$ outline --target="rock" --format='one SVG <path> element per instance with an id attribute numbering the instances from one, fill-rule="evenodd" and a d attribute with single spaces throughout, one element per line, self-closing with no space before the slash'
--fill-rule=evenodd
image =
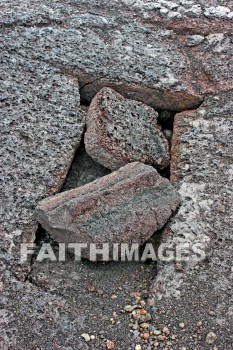
<path id="1" fill-rule="evenodd" d="M 159 341 L 163 341 L 167 338 L 166 337 L 162 335 L 158 335 L 157 338 Z"/>
<path id="2" fill-rule="evenodd" d="M 217 335 L 213 332 L 212 331 L 210 332 L 206 335 L 206 343 L 211 344 L 212 344 L 216 341 L 217 337 Z"/>
<path id="3" fill-rule="evenodd" d="M 2 258 L 6 263 L 11 265 L 13 270 L 20 278 L 24 279 L 27 267 L 25 263 L 25 271 L 19 269 L 20 242 L 33 242 L 37 228 L 37 224 L 33 217 L 33 213 L 38 201 L 47 196 L 59 192 L 64 182 L 77 148 L 82 138 L 85 124 L 85 115 L 79 108 L 80 99 L 78 83 L 60 73 L 59 69 L 40 61 L 23 59 L 20 55 L 12 54 L 3 51 L 1 57 L 1 110 L 2 116 L 0 121 L 1 137 L 1 176 L 0 185 L 3 190 L 1 199 L 3 206 L 1 216 L 2 228 L 0 236 L 2 252 Z"/>
<path id="4" fill-rule="evenodd" d="M 107 340 L 106 344 L 106 348 L 109 350 L 111 350 L 115 348 L 115 345 L 113 341 L 109 340 Z"/>
<path id="5" fill-rule="evenodd" d="M 165 326 L 162 330 L 162 332 L 166 334 L 167 335 L 171 334 L 170 333 L 170 330 L 166 327 Z"/>
<path id="6" fill-rule="evenodd" d="M 161 331 L 159 330 L 154 330 L 154 332 L 153 333 L 157 336 L 161 335 Z"/>
<path id="7" fill-rule="evenodd" d="M 141 350 L 142 348 L 140 344 L 138 344 L 135 346 L 135 350 Z"/>
<path id="8" fill-rule="evenodd" d="M 55 3 L 50 0 L 45 8 L 39 4 L 30 7 L 30 12 L 23 6 L 12 5 L 9 15 L 7 9 L 1 19 L 1 25 L 12 30 L 3 33 L 4 46 L 8 51 L 17 52 L 26 60 L 33 60 L 37 59 L 60 68 L 64 73 L 80 80 L 82 100 L 90 102 L 97 92 L 104 86 L 109 86 L 128 97 L 141 101 L 156 108 L 180 111 L 189 108 L 195 108 L 203 101 L 199 91 L 199 86 L 192 84 L 192 77 L 195 73 L 188 55 L 171 30 L 146 25 L 134 19 L 130 20 L 124 9 L 121 14 L 117 16 L 119 4 L 115 4 L 115 10 L 109 14 L 108 4 L 103 0 L 91 5 L 90 10 L 88 4 L 79 3 L 65 5 L 60 1 Z M 96 5 L 98 9 L 96 14 L 94 9 Z"/>
<path id="9" fill-rule="evenodd" d="M 164 129 L 163 132 L 166 138 L 169 142 L 169 144 L 171 144 L 172 138 L 172 130 L 168 129 Z"/>
<path id="10" fill-rule="evenodd" d="M 185 328 L 185 324 L 182 322 L 180 323 L 179 324 L 180 329 L 181 328 Z"/>
<path id="11" fill-rule="evenodd" d="M 114 170 L 124 165 L 129 162 L 138 161 L 144 163 L 150 164 L 160 169 L 166 168 L 169 164 L 169 147 L 166 139 L 157 124 L 158 113 L 151 108 L 139 102 L 125 99 L 119 94 L 109 88 L 103 88 L 94 98 L 89 108 L 87 120 L 87 130 L 85 134 L 85 146 L 88 153 L 93 159 L 107 168 Z"/>
<path id="12" fill-rule="evenodd" d="M 139 163 L 131 163 L 110 174 L 82 187 L 59 194 L 41 201 L 37 207 L 35 215 L 37 219 L 45 229 L 53 235 L 57 241 L 67 243 L 73 242 L 86 243 L 128 243 L 135 242 L 141 244 L 147 240 L 154 232 L 162 227 L 177 207 L 179 203 L 179 197 L 167 179 L 163 178 L 150 166 Z M 90 258 L 89 254 L 85 253 L 85 257 Z"/>
<path id="13" fill-rule="evenodd" d="M 150 337 L 150 333 L 144 333 L 142 337 L 143 337 L 144 340 L 148 340 Z"/>
<path id="14" fill-rule="evenodd" d="M 152 315 L 156 322 L 170 323 L 169 329 L 177 327 L 176 319 L 178 314 L 180 320 L 187 325 L 189 334 L 195 334 L 198 322 L 202 319 L 218 336 L 218 340 L 222 348 L 229 348 L 231 343 L 230 336 L 232 332 L 232 320 L 229 312 L 230 296 L 230 288 L 229 281 L 231 272 L 229 267 L 232 263 L 232 226 L 233 218 L 231 209 L 232 205 L 233 153 L 233 92 L 229 91 L 207 97 L 202 106 L 195 111 L 183 112 L 175 116 L 171 154 L 171 181 L 182 197 L 182 203 L 176 214 L 166 227 L 161 242 L 173 247 L 175 252 L 176 248 L 188 244 L 190 251 L 188 260 L 183 262 L 183 270 L 176 270 L 176 261 L 166 264 L 158 258 L 158 273 L 151 288 L 151 297 L 149 302 L 151 306 L 159 304 L 160 308 Z M 204 329 L 200 329 L 202 339 L 205 339 Z M 215 311 L 215 318 L 210 313 L 211 309 Z M 194 251 L 197 246 L 200 250 L 198 254 Z M 188 346 L 187 342 L 181 341 L 183 346 Z M 222 204 L 226 209 L 224 213 L 222 210 Z M 201 348 L 207 347 L 202 342 Z M 192 348 L 197 347 L 193 341 Z M 200 312 L 196 313 L 197 305 Z M 198 271 L 194 268 L 199 265 Z"/>
<path id="15" fill-rule="evenodd" d="M 124 307 L 124 311 L 131 313 L 129 312 L 132 312 L 136 307 L 137 309 L 137 305 L 127 305 Z"/>
<path id="16" fill-rule="evenodd" d="M 140 302 L 139 302 L 141 307 L 145 307 L 146 303 L 144 300 L 140 300 Z"/>
<path id="17" fill-rule="evenodd" d="M 136 321 L 141 324 L 142 323 L 148 322 L 151 321 L 152 318 L 151 315 L 147 310 L 143 309 L 136 309 L 134 310 L 133 310 L 132 314 L 132 318 Z"/>
<path id="18" fill-rule="evenodd" d="M 90 335 L 86 333 L 82 333 L 84 334 L 81 334 L 81 337 L 87 342 L 89 342 L 91 339 Z"/>
<path id="19" fill-rule="evenodd" d="M 148 323 L 141 323 L 140 326 L 141 328 L 146 329 L 150 327 L 150 324 Z"/>
<path id="20" fill-rule="evenodd" d="M 12 91 L 11 111 L 16 117 L 16 128 L 28 125 L 27 132 L 32 131 L 32 136 L 37 137 L 34 159 L 22 161 L 21 157 L 29 153 L 17 142 L 11 150 L 11 159 L 4 147 L 1 160 L 3 180 L 1 187 L 4 191 L 2 219 L 4 230 L 0 229 L 1 262 L 0 267 L 1 289 L 1 315 L 0 348 L 18 350 L 31 348 L 36 349 L 59 348 L 63 350 L 79 349 L 87 350 L 90 343 L 83 342 L 80 338 L 83 328 L 96 330 L 96 322 L 87 327 L 87 320 L 92 318 L 92 310 L 100 313 L 99 300 L 86 298 L 87 305 L 81 296 L 85 286 L 71 278 L 78 268 L 75 263 L 67 270 L 67 264 L 38 264 L 34 275 L 35 285 L 27 277 L 28 269 L 18 264 L 19 243 L 34 241 L 37 224 L 31 217 L 38 200 L 58 191 L 67 172 L 73 154 L 78 144 L 78 138 L 74 134 L 79 124 L 78 101 L 79 97 L 78 80 L 80 84 L 81 99 L 89 102 L 102 87 L 110 86 L 126 97 L 138 100 L 155 108 L 180 111 L 197 107 L 205 97 L 203 109 L 184 114 L 176 119 L 172 172 L 173 183 L 182 196 L 182 207 L 163 233 L 161 241 L 198 240 L 202 237 L 208 252 L 206 261 L 201 263 L 198 271 L 193 270 L 189 261 L 183 272 L 173 269 L 172 263 L 164 265 L 158 261 L 158 275 L 153 290 L 161 301 L 157 301 L 155 318 L 156 324 L 161 322 L 178 331 L 171 348 L 204 349 L 211 347 L 205 343 L 206 329 L 196 341 L 196 323 L 201 319 L 218 334 L 218 348 L 232 349 L 232 324 L 230 304 L 230 277 L 232 262 L 231 242 L 232 170 L 232 95 L 226 91 L 232 89 L 232 2 L 225 0 L 191 0 L 159 1 L 143 0 L 95 0 L 58 1 L 2 0 L 1 5 L 0 22 L 2 39 L 1 50 L 1 83 L 5 82 Z M 55 83 L 49 92 L 58 112 L 54 115 L 46 111 L 48 101 L 46 94 L 41 101 L 34 92 L 30 103 L 15 103 L 24 88 L 29 96 L 37 85 L 38 77 L 32 68 L 29 79 L 23 68 L 34 65 L 46 73 L 51 68 L 46 84 L 54 81 L 53 76 L 59 79 L 59 86 Z M 33 117 L 40 111 L 52 125 L 57 122 L 51 142 L 37 135 L 42 124 L 17 122 L 17 115 Z M 134 348 L 133 340 L 128 337 L 125 330 L 117 325 L 109 336 L 116 339 L 116 348 Z M 20 137 L 15 130 L 11 112 L 7 109 L 1 120 L 4 137 Z M 177 316 L 188 325 L 188 334 L 177 328 Z M 116 278 L 116 270 L 112 270 L 114 281 L 119 285 L 123 282 Z M 40 285 L 41 275 L 46 271 L 46 283 Z M 102 281 L 109 267 L 97 275 Z M 132 272 L 126 263 L 122 274 Z M 91 267 L 86 276 L 93 280 L 93 271 Z M 3 54 L 11 58 L 7 63 L 2 61 Z M 111 307 L 104 305 L 107 314 L 111 314 Z M 44 149 L 38 161 L 38 147 L 41 151 L 44 143 Z M 47 291 L 47 283 L 51 283 L 51 292 Z M 205 39 L 195 37 L 189 38 L 197 34 Z M 37 102 L 38 110 L 32 111 Z M 78 111 L 78 119 L 72 117 Z M 75 300 L 80 307 L 75 307 Z M 57 92 L 62 85 L 61 93 Z M 111 276 L 106 281 L 107 286 Z"/>

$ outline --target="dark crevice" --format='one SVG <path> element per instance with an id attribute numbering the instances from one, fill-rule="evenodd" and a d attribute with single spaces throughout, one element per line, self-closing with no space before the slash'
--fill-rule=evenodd
<path id="1" fill-rule="evenodd" d="M 40 224 L 38 222 L 38 226 L 37 230 L 35 234 L 35 238 L 33 243 L 36 245 L 36 248 L 30 259 L 30 267 L 33 265 L 40 247 L 41 247 L 43 240 L 44 242 L 44 237 L 45 237 L 47 233 L 46 232 Z M 26 276 L 24 281 L 26 282 L 27 281 L 31 283 L 32 283 L 32 280 L 30 274 L 31 272 L 31 267 L 28 274 Z"/>
<path id="2" fill-rule="evenodd" d="M 95 79 L 82 84 L 80 87 L 79 91 L 80 95 L 80 104 L 85 106 L 89 106 L 90 104 L 90 100 L 88 100 L 85 96 L 85 94 L 82 94 L 83 89 L 87 86 L 93 84 L 93 83 L 98 81 L 102 79 L 103 78 L 97 78 Z"/>
<path id="3" fill-rule="evenodd" d="M 31 257 L 30 262 L 30 267 L 34 264 L 41 247 L 43 244 L 44 243 L 50 243 L 50 244 L 53 248 L 54 252 L 58 246 L 58 242 L 55 241 L 51 234 L 49 234 L 38 222 L 38 227 L 35 235 L 35 239 L 33 243 L 35 244 L 34 252 Z M 25 278 L 25 282 L 27 281 L 31 283 L 33 283 L 33 281 L 31 276 L 31 267 L 29 273 L 28 273 Z"/>
<path id="4" fill-rule="evenodd" d="M 43 227 L 39 224 L 38 223 L 38 228 L 36 233 L 34 243 L 37 245 L 39 245 L 41 242 L 46 240 L 46 232 Z"/>
<path id="5" fill-rule="evenodd" d="M 167 129 L 173 131 L 173 126 L 175 114 L 175 112 L 170 110 L 158 110 L 158 120 L 157 120 L 159 125 L 161 125 L 163 131 Z"/>
<path id="6" fill-rule="evenodd" d="M 169 179 L 170 179 L 170 174 L 171 176 L 170 171 L 170 164 L 169 166 L 161 170 L 158 170 L 158 172 L 161 176 L 166 178 Z"/>

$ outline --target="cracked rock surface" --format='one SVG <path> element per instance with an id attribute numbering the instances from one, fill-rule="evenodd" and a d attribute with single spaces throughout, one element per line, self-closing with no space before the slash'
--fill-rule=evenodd
<path id="1" fill-rule="evenodd" d="M 19 242 L 24 240 L 33 242 L 37 224 L 32 217 L 37 201 L 60 190 L 67 174 L 75 152 L 81 140 L 85 123 L 85 113 L 79 109 L 80 100 L 79 95 L 79 86 L 76 82 L 61 74 L 57 69 L 39 61 L 23 59 L 20 55 L 11 55 L 3 50 L 1 58 L 1 105 L 2 111 L 1 122 L 1 188 L 3 188 L 2 199 L 2 212 L 1 247 L 3 270 L 8 264 L 14 265 L 15 273 L 20 275 L 22 271 L 18 265 L 19 255 Z"/>
<path id="2" fill-rule="evenodd" d="M 1 40 L 1 99 L 4 116 L 1 120 L 2 141 L 1 169 L 3 193 L 0 234 L 0 348 L 4 350 L 106 349 L 107 337 L 114 342 L 117 350 L 140 348 L 150 350 L 148 340 L 137 339 L 137 331 L 129 332 L 128 319 L 118 320 L 110 327 L 112 313 L 133 302 L 128 293 L 146 288 L 153 276 L 149 265 L 129 266 L 102 269 L 95 267 L 94 273 L 90 273 L 90 266 L 77 270 L 77 266 L 68 262 L 62 268 L 56 264 L 34 264 L 26 282 L 22 282 L 28 273 L 30 261 L 24 266 L 19 264 L 19 243 L 33 241 L 37 225 L 31 216 L 38 201 L 59 190 L 65 177 L 80 139 L 84 115 L 79 110 L 79 86 L 82 102 L 88 104 L 102 87 L 111 87 L 125 97 L 140 101 L 159 110 L 182 111 L 198 107 L 205 98 L 204 104 L 195 112 L 187 112 L 176 118 L 171 175 L 173 183 L 182 196 L 182 206 L 165 231 L 162 240 L 166 242 L 188 239 L 193 242 L 198 238 L 206 245 L 208 254 L 205 261 L 198 264 L 163 264 L 159 260 L 159 272 L 151 289 L 151 304 L 154 311 L 152 323 L 156 330 L 157 348 L 181 350 L 227 350 L 232 348 L 232 310 L 229 305 L 231 296 L 232 260 L 230 235 L 232 224 L 230 209 L 232 202 L 232 151 L 231 147 L 232 109 L 232 19 L 233 1 L 217 0 L 112 0 L 67 0 L 46 1 L 30 0 L 2 0 L 0 20 Z M 97 323 L 99 335 L 96 342 L 85 342 L 81 337 L 82 333 L 94 334 Z M 100 303 L 96 292 L 96 288 L 109 291 L 109 297 Z M 84 184 L 87 179 L 81 172 L 77 181 L 73 173 L 73 183 Z M 100 175 L 102 170 L 86 172 L 91 180 Z M 172 330 L 164 336 L 160 334 L 162 323 Z M 121 283 L 124 291 L 121 296 L 112 298 Z M 86 285 L 92 284 L 93 279 L 95 287 L 88 295 Z M 78 298 L 85 289 L 85 298 Z M 92 323 L 93 312 L 96 319 Z"/>
<path id="3" fill-rule="evenodd" d="M 129 243 L 133 242 L 142 245 L 153 233 L 162 228 L 179 204 L 179 196 L 170 184 L 168 180 L 160 176 L 154 168 L 137 162 L 128 164 L 116 171 L 82 187 L 61 193 L 41 201 L 36 208 L 35 215 L 39 223 L 50 233 L 55 237 L 56 241 L 66 243 L 108 243 L 111 245 L 114 243 Z M 82 250 L 82 257 L 90 259 L 90 251 Z"/>
<path id="4" fill-rule="evenodd" d="M 157 124 L 158 113 L 151 108 L 139 102 L 125 99 L 119 94 L 109 88 L 103 88 L 93 99 L 87 114 L 87 130 L 85 134 L 85 146 L 88 153 L 91 157 L 99 163 L 112 170 L 119 168 L 127 163 L 136 161 L 149 164 L 161 169 L 169 166 L 169 148 L 168 143 L 160 128 Z"/>
<path id="5" fill-rule="evenodd" d="M 103 15 L 98 15 L 87 12 L 83 13 L 84 8 L 80 2 L 65 5 L 62 1 L 48 3 L 48 5 L 38 9 L 38 2 L 23 15 L 21 6 L 16 2 L 11 5 L 12 12 L 8 16 L 2 15 L 2 24 L 5 29 L 3 34 L 4 46 L 10 52 L 17 52 L 26 59 L 36 59 L 56 66 L 69 74 L 70 72 L 78 77 L 82 91 L 82 98 L 90 102 L 102 86 L 109 86 L 129 97 L 143 102 L 156 108 L 179 110 L 196 107 L 202 102 L 201 91 L 198 84 L 192 85 L 191 80 L 194 73 L 191 62 L 186 52 L 173 35 L 172 31 L 145 26 L 139 22 L 133 20 L 129 22 L 127 17 L 108 14 L 108 10 L 104 13 L 104 4 L 100 3 L 103 10 Z"/>

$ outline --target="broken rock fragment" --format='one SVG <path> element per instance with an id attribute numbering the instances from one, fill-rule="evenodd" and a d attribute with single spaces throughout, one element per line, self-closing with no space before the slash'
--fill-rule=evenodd
<path id="1" fill-rule="evenodd" d="M 127 165 L 112 173 L 83 186 L 66 192 L 61 193 L 43 200 L 39 204 L 36 210 L 36 218 L 45 229 L 53 235 L 58 242 L 69 243 L 95 243 L 100 244 L 109 243 L 110 245 L 114 243 L 136 243 L 143 244 L 152 234 L 163 226 L 179 204 L 179 196 L 168 180 L 160 176 L 156 170 L 151 166 L 136 162 Z M 89 252 L 82 250 L 82 256 L 89 259 Z"/>
<path id="2" fill-rule="evenodd" d="M 152 165 L 159 169 L 163 169 L 169 165 L 169 149 L 168 142 L 157 124 L 158 113 L 148 106 L 136 101 L 126 99 L 110 88 L 103 88 L 93 99 L 88 112 L 87 125 L 87 130 L 85 136 L 85 144 L 88 154 L 95 160 L 107 168 L 114 170 L 130 162 L 136 161 Z"/>

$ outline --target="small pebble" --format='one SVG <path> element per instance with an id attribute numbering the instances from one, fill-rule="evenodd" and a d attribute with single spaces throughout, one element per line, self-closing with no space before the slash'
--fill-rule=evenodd
<path id="1" fill-rule="evenodd" d="M 131 312 L 136 308 L 138 307 L 135 305 L 131 306 L 133 305 L 126 305 L 124 308 L 125 311 L 127 312 Z"/>
<path id="2" fill-rule="evenodd" d="M 185 325 L 182 321 L 180 324 L 179 322 L 179 327 L 182 328 L 186 327 L 185 326 Z"/>
<path id="3" fill-rule="evenodd" d="M 159 341 L 163 341 L 167 338 L 166 337 L 162 335 L 158 335 L 160 336 L 157 336 L 157 338 Z"/>
<path id="4" fill-rule="evenodd" d="M 162 332 L 168 335 L 170 334 L 170 330 L 166 327 L 165 326 L 162 330 Z"/>
<path id="5" fill-rule="evenodd" d="M 154 333 L 156 336 L 161 335 L 161 331 L 159 330 L 154 330 Z"/>
<path id="6" fill-rule="evenodd" d="M 140 326 L 141 328 L 145 329 L 150 327 L 150 324 L 148 323 L 141 323 Z"/>
<path id="7" fill-rule="evenodd" d="M 135 346 L 135 350 L 141 350 L 142 349 L 141 345 L 138 344 Z"/>
<path id="8" fill-rule="evenodd" d="M 133 333 L 133 337 L 136 339 L 140 334 L 141 333 L 137 330 L 134 330 Z"/>
<path id="9" fill-rule="evenodd" d="M 206 343 L 211 344 L 213 344 L 217 338 L 216 334 L 215 333 L 211 331 L 211 332 L 208 333 L 206 337 Z"/>
<path id="10" fill-rule="evenodd" d="M 109 350 L 115 349 L 114 348 L 115 345 L 113 341 L 109 340 L 107 340 L 106 344 L 106 348 Z"/>
<path id="11" fill-rule="evenodd" d="M 168 141 L 171 141 L 172 137 L 172 131 L 168 129 L 164 129 L 166 130 L 163 130 L 163 132 Z"/>
<path id="12" fill-rule="evenodd" d="M 149 340 L 150 334 L 148 333 L 144 333 L 143 335 L 143 339 L 147 340 L 148 338 Z"/>
<path id="13" fill-rule="evenodd" d="M 89 342 L 91 339 L 92 338 L 88 335 L 90 334 L 84 333 L 80 335 L 82 336 L 81 337 L 87 342 Z"/>
<path id="14" fill-rule="evenodd" d="M 214 311 L 212 310 L 210 310 L 208 311 L 209 315 L 214 316 L 216 315 Z"/>
<path id="15" fill-rule="evenodd" d="M 143 308 L 146 304 L 147 303 L 143 300 L 142 301 L 141 299 L 140 304 Z"/>
<path id="16" fill-rule="evenodd" d="M 134 330 L 137 330 L 139 328 L 138 324 L 135 324 L 134 326 L 133 324 L 131 328 Z"/>

